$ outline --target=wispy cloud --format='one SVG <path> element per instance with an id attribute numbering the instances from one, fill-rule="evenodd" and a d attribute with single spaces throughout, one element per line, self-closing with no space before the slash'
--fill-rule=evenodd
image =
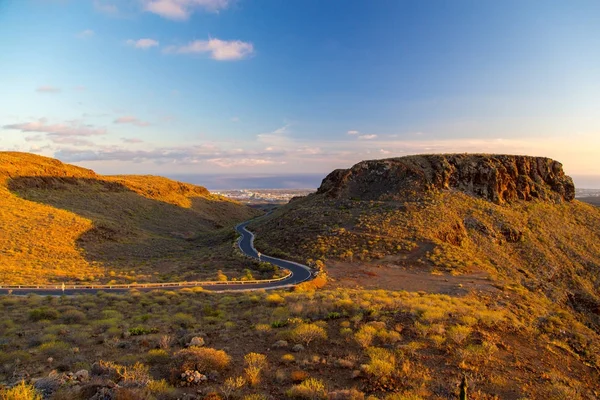
<path id="1" fill-rule="evenodd" d="M 356 130 L 350 130 L 346 132 L 348 133 L 346 134 L 351 135 L 358 135 L 360 132 Z"/>
<path id="2" fill-rule="evenodd" d="M 168 46 L 163 52 L 173 54 L 210 54 L 211 59 L 222 61 L 229 61 L 240 60 L 248 57 L 254 53 L 254 47 L 252 43 L 235 40 L 230 41 L 217 39 L 218 38 L 211 38 L 208 40 L 197 40 L 182 46 Z"/>
<path id="3" fill-rule="evenodd" d="M 183 20 L 188 19 L 195 10 L 203 10 L 209 12 L 218 12 L 228 7 L 231 1 L 227 0 L 142 0 L 144 10 L 172 20 Z"/>
<path id="4" fill-rule="evenodd" d="M 61 92 L 61 89 L 56 87 L 47 85 L 43 85 L 36 88 L 36 92 L 43 93 L 57 93 Z"/>
<path id="5" fill-rule="evenodd" d="M 138 143 L 143 143 L 143 140 L 142 140 L 138 138 L 123 138 L 121 139 L 123 143 L 135 144 Z"/>
<path id="6" fill-rule="evenodd" d="M 68 145 L 79 147 L 88 147 L 93 146 L 96 144 L 90 140 L 86 139 L 76 136 L 48 136 L 48 139 L 55 144 Z"/>
<path id="7" fill-rule="evenodd" d="M 224 168 L 228 168 L 244 166 L 249 167 L 261 166 L 279 164 L 279 165 L 287 163 L 284 161 L 276 161 L 271 159 L 265 158 L 245 158 L 241 159 L 231 158 L 216 158 L 212 159 L 208 159 L 207 162 Z"/>
<path id="8" fill-rule="evenodd" d="M 147 38 L 141 38 L 143 39 L 134 40 L 130 39 L 126 41 L 126 44 L 136 48 L 142 49 L 146 49 L 159 46 L 159 42 L 153 39 Z"/>
<path id="9" fill-rule="evenodd" d="M 356 138 L 359 140 L 372 140 L 377 138 L 379 136 L 375 134 L 367 134 L 365 135 L 361 135 Z"/>
<path id="10" fill-rule="evenodd" d="M 89 38 L 95 35 L 95 32 L 89 28 L 78 33 L 76 36 L 83 39 Z"/>
<path id="11" fill-rule="evenodd" d="M 133 116 L 123 116 L 116 118 L 113 122 L 113 123 L 118 124 L 130 124 L 135 125 L 141 127 L 145 127 L 151 125 L 149 122 L 139 120 L 139 119 Z"/>
<path id="12" fill-rule="evenodd" d="M 80 121 L 69 121 L 64 123 L 48 124 L 47 119 L 41 117 L 38 121 L 23 123 L 5 125 L 1 128 L 8 130 L 18 130 L 22 132 L 34 132 L 45 133 L 51 136 L 57 137 L 78 136 L 93 136 L 106 134 L 106 130 L 102 128 L 97 128 L 91 125 L 84 124 Z"/>
<path id="13" fill-rule="evenodd" d="M 257 140 L 262 143 L 268 146 L 269 151 L 271 151 L 289 146 L 291 140 L 288 135 L 289 131 L 290 123 L 276 129 L 271 132 L 263 133 L 257 135 Z"/>

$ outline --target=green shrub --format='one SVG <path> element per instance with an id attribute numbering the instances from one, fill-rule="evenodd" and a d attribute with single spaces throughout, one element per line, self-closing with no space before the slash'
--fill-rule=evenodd
<path id="1" fill-rule="evenodd" d="M 69 344 L 59 341 L 54 341 L 52 342 L 44 343 L 38 347 L 41 353 L 48 357 L 58 358 L 69 354 L 71 348 Z"/>
<path id="2" fill-rule="evenodd" d="M 59 317 L 59 313 L 57 310 L 46 307 L 43 307 L 34 309 L 29 312 L 29 317 L 32 321 L 49 320 L 54 320 Z"/>
<path id="3" fill-rule="evenodd" d="M 173 317 L 173 323 L 183 328 L 189 328 L 193 326 L 195 322 L 195 318 L 191 315 L 183 313 L 176 313 Z"/>
<path id="4" fill-rule="evenodd" d="M 145 335 L 150 334 L 157 333 L 160 331 L 156 328 L 135 327 L 129 329 L 129 333 L 133 336 Z"/>
<path id="5" fill-rule="evenodd" d="M 152 349 L 148 351 L 147 355 L 147 359 L 148 363 L 153 364 L 162 364 L 167 363 L 169 359 L 169 355 L 168 352 L 162 349 Z"/>
<path id="6" fill-rule="evenodd" d="M 76 310 L 69 310 L 67 311 L 66 311 L 62 314 L 61 319 L 67 324 L 78 324 L 85 320 L 86 318 L 86 314 L 80 311 Z"/>
<path id="7" fill-rule="evenodd" d="M 274 328 L 279 328 L 284 327 L 290 324 L 289 323 L 287 320 L 282 320 L 284 321 L 276 321 L 271 323 L 271 327 Z"/>

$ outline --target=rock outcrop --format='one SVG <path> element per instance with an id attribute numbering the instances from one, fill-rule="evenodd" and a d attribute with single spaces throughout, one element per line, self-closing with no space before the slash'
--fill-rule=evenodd
<path id="1" fill-rule="evenodd" d="M 336 198 L 358 198 L 362 200 L 399 200 L 417 194 L 438 190 L 458 190 L 500 204 L 523 200 L 527 201 L 538 199 L 557 203 L 574 200 L 575 190 L 572 179 L 564 173 L 561 163 L 548 158 L 525 156 L 473 154 L 442 154 L 438 155 L 420 155 L 379 160 L 363 161 L 346 170 L 335 170 L 324 179 L 317 193 Z"/>

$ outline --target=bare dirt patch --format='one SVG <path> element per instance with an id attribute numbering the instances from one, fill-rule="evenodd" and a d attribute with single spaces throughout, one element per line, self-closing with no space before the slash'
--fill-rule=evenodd
<path id="1" fill-rule="evenodd" d="M 344 262 L 330 262 L 328 266 L 328 274 L 336 286 L 356 288 L 416 291 L 452 295 L 464 295 L 470 292 L 497 292 L 498 290 L 485 272 L 474 272 L 455 276 L 448 273 L 435 272 L 432 268 L 425 266 L 405 266 L 394 263 L 376 263 L 360 264 Z"/>

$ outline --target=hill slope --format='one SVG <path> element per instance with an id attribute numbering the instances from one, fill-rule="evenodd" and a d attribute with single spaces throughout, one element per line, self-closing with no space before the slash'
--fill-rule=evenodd
<path id="1" fill-rule="evenodd" d="M 202 277 L 195 272 L 211 257 L 202 239 L 226 243 L 230 248 L 231 232 L 220 228 L 231 228 L 234 223 L 245 220 L 257 215 L 255 210 L 222 197 L 210 194 L 205 188 L 152 176 L 100 176 L 90 170 L 62 163 L 57 160 L 24 153 L 2 152 L 0 156 L 0 247 L 0 282 L 27 283 L 40 283 L 48 281 L 105 281 L 116 279 L 144 281 L 174 278 L 171 274 L 188 273 L 181 277 L 188 279 Z M 204 267 L 204 273 L 215 273 L 216 269 Z M 219 248 L 213 251 L 219 257 Z"/>
<path id="2" fill-rule="evenodd" d="M 553 312 L 566 313 L 578 321 L 578 334 L 572 328 L 560 339 L 570 341 L 580 352 L 583 345 L 570 335 L 585 335 L 583 342 L 597 347 L 600 330 L 600 208 L 574 200 L 573 180 L 564 174 L 560 163 L 545 158 L 486 155 L 426 155 L 362 162 L 347 170 L 336 170 L 325 178 L 317 193 L 295 200 L 250 227 L 258 233 L 257 247 L 265 252 L 305 259 L 322 259 L 328 267 L 328 273 L 340 284 L 371 286 L 370 280 L 389 289 L 414 290 L 413 280 L 434 282 L 422 289 L 444 292 L 443 288 L 454 283 L 456 294 L 466 291 L 457 275 L 465 275 L 470 283 L 483 276 L 487 284 L 471 285 L 474 290 L 492 298 L 507 296 L 514 302 L 507 304 L 517 314 L 526 311 L 542 325 Z"/>

